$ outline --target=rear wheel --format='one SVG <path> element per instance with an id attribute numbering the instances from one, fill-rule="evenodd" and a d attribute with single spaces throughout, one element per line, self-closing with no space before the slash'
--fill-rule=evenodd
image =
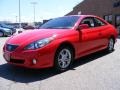
<path id="1" fill-rule="evenodd" d="M 4 36 L 4 34 L 1 30 L 0 33 L 0 37 Z"/>
<path id="2" fill-rule="evenodd" d="M 114 39 L 112 38 L 110 38 L 108 44 L 107 50 L 108 52 L 112 52 L 114 49 Z"/>
<path id="3" fill-rule="evenodd" d="M 69 47 L 60 47 L 57 51 L 55 57 L 55 68 L 56 70 L 61 72 L 66 70 L 69 69 L 72 63 L 74 56 L 73 58 L 73 53 L 71 48 Z"/>

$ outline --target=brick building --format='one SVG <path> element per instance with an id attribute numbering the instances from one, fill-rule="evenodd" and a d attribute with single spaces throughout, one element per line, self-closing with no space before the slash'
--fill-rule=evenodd
<path id="1" fill-rule="evenodd" d="M 74 10 L 70 12 L 66 15 L 84 14 L 91 14 L 99 16 L 103 18 L 110 23 L 116 26 L 120 26 L 120 0 L 83 0 L 83 1 L 72 9 Z"/>

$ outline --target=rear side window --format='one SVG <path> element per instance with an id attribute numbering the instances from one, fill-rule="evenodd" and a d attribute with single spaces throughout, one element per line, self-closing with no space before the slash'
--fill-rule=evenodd
<path id="1" fill-rule="evenodd" d="M 107 24 L 106 23 L 97 18 L 94 18 L 95 22 L 95 27 L 103 26 Z"/>

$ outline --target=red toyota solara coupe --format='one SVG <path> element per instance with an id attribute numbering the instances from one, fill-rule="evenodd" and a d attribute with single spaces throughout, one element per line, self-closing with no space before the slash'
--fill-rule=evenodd
<path id="1" fill-rule="evenodd" d="M 99 17 L 92 15 L 69 15 L 71 16 L 66 16 L 53 19 L 49 21 L 42 25 L 39 29 L 26 31 L 17 35 L 10 37 L 5 44 L 3 49 L 4 53 L 4 57 L 8 63 L 13 65 L 30 68 L 40 68 L 55 67 L 56 70 L 61 71 L 68 70 L 71 65 L 73 60 L 77 60 L 76 59 L 81 57 L 104 49 L 109 52 L 113 51 L 114 49 L 114 45 L 116 41 L 117 33 L 116 29 L 110 24 L 105 21 Z"/>

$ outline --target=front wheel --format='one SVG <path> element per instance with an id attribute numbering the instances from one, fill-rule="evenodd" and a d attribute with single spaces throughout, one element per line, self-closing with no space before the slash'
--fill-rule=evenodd
<path id="1" fill-rule="evenodd" d="M 60 47 L 57 51 L 55 57 L 55 68 L 56 70 L 61 72 L 66 70 L 69 69 L 72 63 L 73 59 L 73 53 L 71 48 L 67 47 Z"/>
<path id="2" fill-rule="evenodd" d="M 114 43 L 115 45 L 114 40 L 113 38 L 110 38 L 108 44 L 107 50 L 108 52 L 112 52 L 114 49 Z"/>

